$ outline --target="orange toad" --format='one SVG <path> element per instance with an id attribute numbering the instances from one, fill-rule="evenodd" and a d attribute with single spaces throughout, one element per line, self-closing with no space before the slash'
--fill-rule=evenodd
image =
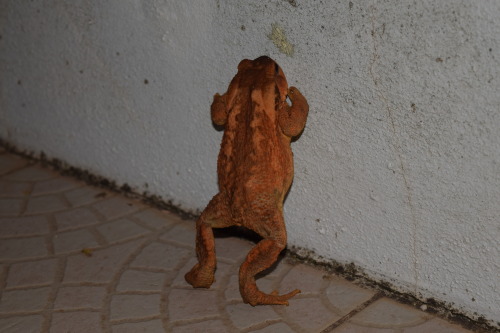
<path id="1" fill-rule="evenodd" d="M 219 193 L 214 196 L 202 213 L 196 223 L 196 250 L 198 262 L 185 276 L 186 281 L 194 287 L 207 288 L 213 283 L 216 265 L 215 246 L 212 228 L 222 228 L 236 225 L 245 227 L 257 233 L 263 238 L 248 254 L 239 271 L 239 280 L 240 292 L 244 302 L 254 306 L 260 304 L 288 304 L 288 299 L 301 291 L 295 290 L 284 295 L 262 293 L 257 287 L 255 277 L 258 273 L 270 267 L 277 259 L 279 254 L 286 246 L 287 238 L 283 214 L 283 200 L 293 180 L 293 155 L 290 147 L 291 139 L 301 133 L 305 125 L 309 108 L 306 100 L 296 87 L 289 87 L 282 68 L 266 55 L 253 60 L 244 59 L 238 66 L 238 72 L 231 82 L 226 93 L 222 95 L 215 94 L 211 109 L 211 116 L 214 123 L 224 128 L 224 132 L 217 164 Z M 287 96 L 291 102 L 291 106 L 286 102 Z"/>

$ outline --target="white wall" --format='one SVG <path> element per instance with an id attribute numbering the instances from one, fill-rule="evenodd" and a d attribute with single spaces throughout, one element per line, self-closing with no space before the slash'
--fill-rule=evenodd
<path id="1" fill-rule="evenodd" d="M 158 194 L 189 210 L 202 209 L 216 190 L 216 160 L 221 134 L 210 125 L 209 108 L 214 92 L 224 92 L 240 60 L 268 54 L 280 63 L 291 85 L 296 85 L 308 99 L 311 109 L 305 133 L 294 143 L 296 178 L 285 205 L 290 245 L 311 249 L 319 256 L 357 264 L 375 277 L 391 281 L 403 290 L 449 302 L 466 313 L 499 322 L 500 294 L 500 222 L 500 3 L 496 1 L 277 1 L 122 1 L 7 1 L 0 1 L 0 136 L 19 147 L 51 156 L 144 191 Z M 273 23 L 281 27 L 295 50 L 291 57 L 280 52 L 270 39 Z"/>

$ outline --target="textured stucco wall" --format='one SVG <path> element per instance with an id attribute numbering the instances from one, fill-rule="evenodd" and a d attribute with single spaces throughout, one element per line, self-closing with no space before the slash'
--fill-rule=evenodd
<path id="1" fill-rule="evenodd" d="M 190 210 L 202 209 L 216 190 L 216 161 L 221 135 L 210 124 L 209 107 L 214 92 L 224 92 L 240 60 L 266 54 L 279 61 L 291 85 L 296 85 L 309 100 L 311 111 L 305 132 L 294 145 L 296 176 L 285 206 L 290 244 L 312 250 L 319 256 L 358 264 L 373 276 L 391 281 L 404 290 L 449 302 L 466 313 L 499 322 L 500 281 L 500 2 L 496 1 L 248 1 L 76 1 L 29 1 L 0 0 L 0 136 L 21 148 L 45 154 L 131 186 L 140 192 L 147 190 Z M 272 26 L 282 30 L 294 51 L 273 44 Z"/>

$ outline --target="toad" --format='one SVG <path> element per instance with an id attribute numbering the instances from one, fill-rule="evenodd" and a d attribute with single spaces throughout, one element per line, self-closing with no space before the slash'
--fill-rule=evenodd
<path id="1" fill-rule="evenodd" d="M 283 204 L 284 198 L 291 185 L 294 173 L 293 164 L 293 156 L 290 145 L 291 139 L 299 135 L 304 129 L 309 108 L 306 100 L 296 87 L 289 87 L 283 71 L 277 63 L 267 56 L 262 56 L 254 60 L 243 59 L 238 66 L 238 72 L 223 95 L 215 94 L 211 108 L 211 117 L 214 124 L 223 127 L 224 131 L 217 164 L 219 192 L 213 197 L 196 222 L 196 251 L 198 262 L 185 276 L 186 281 L 196 288 L 208 288 L 213 284 L 216 265 L 215 245 L 212 228 L 222 228 L 232 226 L 243 226 L 263 237 L 248 254 L 239 271 L 239 288 L 243 301 L 252 305 L 277 304 L 288 305 L 288 299 L 299 293 L 297 289 L 280 296 L 276 291 L 266 294 L 258 289 L 255 278 L 258 273 L 270 267 L 277 259 L 281 251 L 286 247 L 287 237 L 283 213 Z M 291 102 L 291 106 L 287 102 L 287 97 Z"/>

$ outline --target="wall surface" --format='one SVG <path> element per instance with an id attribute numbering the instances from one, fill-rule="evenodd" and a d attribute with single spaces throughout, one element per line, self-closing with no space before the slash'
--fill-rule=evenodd
<path id="1" fill-rule="evenodd" d="M 290 85 L 296 85 L 308 99 L 311 109 L 305 133 L 293 145 L 295 156 L 295 180 L 284 207 L 290 245 L 312 250 L 316 256 L 358 265 L 375 278 L 383 279 L 422 298 L 432 297 L 449 303 L 473 317 L 483 316 L 498 326 L 500 297 L 500 1 L 319 1 L 285 0 L 240 2 L 227 0 L 153 1 L 114 0 L 110 1 L 73 0 L 29 1 L 5 0 L 0 1 L 0 137 L 23 149 L 39 152 L 128 185 L 137 191 L 157 194 L 188 210 L 201 210 L 216 191 L 216 159 L 222 133 L 215 130 L 210 121 L 209 108 L 214 92 L 224 92 L 240 60 L 266 54 L 276 59 L 287 75 Z"/>

